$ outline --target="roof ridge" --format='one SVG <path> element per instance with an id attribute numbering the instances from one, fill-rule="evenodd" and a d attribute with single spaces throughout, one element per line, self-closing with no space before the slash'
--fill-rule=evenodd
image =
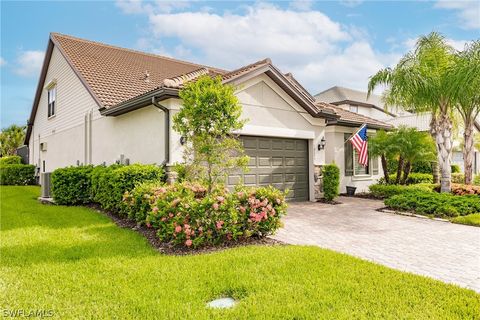
<path id="1" fill-rule="evenodd" d="M 342 108 L 336 105 L 335 105 L 321 101 L 316 101 L 315 104 L 323 104 L 328 106 L 326 107 L 332 107 L 337 115 L 336 109 L 340 109 L 341 111 L 351 115 L 358 116 L 359 116 L 368 120 L 372 120 L 375 122 L 382 124 L 389 125 L 389 124 L 382 120 L 379 120 L 362 114 L 353 112 Z"/>
<path id="2" fill-rule="evenodd" d="M 205 75 L 209 73 L 209 69 L 204 67 L 197 69 L 187 73 L 181 74 L 180 75 L 169 78 L 167 78 L 163 80 L 163 84 L 164 86 L 173 88 L 182 85 L 187 82 L 195 79 L 203 75 Z"/>
<path id="3" fill-rule="evenodd" d="M 126 48 L 109 44 L 104 43 L 102 42 L 85 39 L 69 35 L 56 32 L 51 32 L 50 35 L 54 37 L 59 36 L 57 37 L 62 37 L 77 41 L 79 41 L 87 43 L 101 46 L 113 49 L 125 51 L 152 57 L 160 58 L 168 60 L 175 62 L 182 63 L 194 66 L 198 66 L 200 68 L 207 68 L 225 73 L 228 73 L 229 71 L 224 69 L 213 67 L 192 62 L 178 59 L 162 55 L 151 53 L 129 48 Z"/>
<path id="4" fill-rule="evenodd" d="M 228 72 L 221 76 L 223 77 L 227 77 L 246 69 L 257 66 L 263 64 L 272 64 L 271 59 L 269 58 L 264 58 L 264 59 L 257 61 L 241 67 Z"/>

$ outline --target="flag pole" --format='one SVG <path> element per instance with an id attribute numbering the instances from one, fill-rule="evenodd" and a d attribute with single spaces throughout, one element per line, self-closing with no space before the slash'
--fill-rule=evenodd
<path id="1" fill-rule="evenodd" d="M 344 140 L 344 144 L 349 141 L 350 141 L 351 138 L 363 129 L 363 127 L 367 125 L 365 122 L 357 131 L 351 134 L 349 138 L 345 141 Z"/>

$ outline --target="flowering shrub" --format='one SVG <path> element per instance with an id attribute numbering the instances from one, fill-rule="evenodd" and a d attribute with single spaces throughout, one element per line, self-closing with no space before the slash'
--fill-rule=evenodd
<path id="1" fill-rule="evenodd" d="M 129 208 L 129 216 L 135 216 L 138 222 L 145 223 L 147 227 L 156 228 L 159 239 L 163 242 L 190 247 L 197 247 L 205 245 L 217 245 L 229 241 L 236 241 L 252 237 L 262 237 L 274 233 L 281 225 L 280 219 L 286 212 L 285 194 L 273 187 L 259 188 L 251 188 L 239 187 L 234 193 L 218 187 L 207 193 L 207 187 L 200 184 L 183 182 L 178 184 L 165 186 L 157 185 L 140 185 L 131 192 L 124 195 L 124 202 Z M 150 210 L 143 221 L 144 213 L 149 206 Z"/>

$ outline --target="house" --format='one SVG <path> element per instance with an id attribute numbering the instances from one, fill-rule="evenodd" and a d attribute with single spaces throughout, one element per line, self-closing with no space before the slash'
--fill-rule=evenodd
<path id="1" fill-rule="evenodd" d="M 367 97 L 367 93 L 349 88 L 334 86 L 315 95 L 316 99 L 335 105 L 346 110 L 368 116 L 372 118 L 380 120 L 395 127 L 404 126 L 417 128 L 420 131 L 428 132 L 430 128 L 431 114 L 425 113 L 421 114 L 417 114 L 403 110 L 401 107 L 392 107 L 386 108 L 380 95 L 372 94 Z M 452 164 L 457 164 L 463 173 L 464 169 L 463 155 L 461 147 L 463 136 L 461 127 L 454 140 L 454 149 L 452 153 Z M 480 154 L 479 150 L 475 149 L 473 168 L 474 174 L 480 173 Z M 480 133 L 480 121 L 475 121 L 475 133 Z M 462 123 L 460 118 L 457 123 Z"/>
<path id="2" fill-rule="evenodd" d="M 171 118 L 182 106 L 178 94 L 184 83 L 203 75 L 220 76 L 225 83 L 236 87 L 236 94 L 243 107 L 243 117 L 249 121 L 238 133 L 250 158 L 250 171 L 246 174 L 229 176 L 227 183 L 231 186 L 242 180 L 249 185 L 271 185 L 291 189 L 288 198 L 292 200 L 314 200 L 321 196 L 322 183 L 320 166 L 334 161 L 341 169 L 341 188 L 344 193 L 346 185 L 356 186 L 360 192 L 382 175 L 378 158 L 370 159 L 370 165 L 365 168 L 358 165 L 354 150 L 344 141 L 364 123 L 368 125 L 370 135 L 380 128 L 391 128 L 389 124 L 317 100 L 306 91 L 291 74 L 284 74 L 267 59 L 230 71 L 137 51 L 112 46 L 56 33 L 51 33 L 27 128 L 26 143 L 29 148 L 29 162 L 38 166 L 38 172 L 50 172 L 60 167 L 83 164 L 142 163 L 154 163 L 168 167 L 182 160 L 182 137 L 172 129 Z"/>

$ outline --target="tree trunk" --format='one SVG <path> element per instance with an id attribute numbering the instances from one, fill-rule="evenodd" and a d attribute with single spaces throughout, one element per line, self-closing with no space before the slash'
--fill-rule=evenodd
<path id="1" fill-rule="evenodd" d="M 408 177 L 411 170 L 411 162 L 409 161 L 407 161 L 404 167 L 403 173 L 402 184 L 407 184 Z"/>
<path id="2" fill-rule="evenodd" d="M 431 163 L 433 179 L 433 183 L 435 184 L 439 184 L 440 183 L 439 174 L 440 176 L 438 162 L 435 161 Z"/>
<path id="3" fill-rule="evenodd" d="M 387 161 L 385 154 L 382 154 L 381 157 L 382 171 L 383 169 L 385 184 L 387 184 L 388 185 L 390 181 L 389 180 L 388 168 Z"/>
<path id="4" fill-rule="evenodd" d="M 438 163 L 440 171 L 441 177 L 440 184 L 441 182 L 441 192 L 451 192 L 451 165 L 452 143 L 452 122 L 448 115 L 449 114 L 441 114 L 435 117 L 432 117 L 431 128 L 431 133 L 436 143 Z"/>
<path id="5" fill-rule="evenodd" d="M 473 177 L 473 170 L 474 148 L 474 122 L 472 118 L 465 122 L 464 139 L 463 156 L 464 162 L 465 184 L 472 185 Z"/>
<path id="6" fill-rule="evenodd" d="M 396 180 L 396 184 L 400 184 L 402 172 L 404 167 L 404 159 L 402 155 L 400 155 L 398 162 L 397 173 Z"/>

